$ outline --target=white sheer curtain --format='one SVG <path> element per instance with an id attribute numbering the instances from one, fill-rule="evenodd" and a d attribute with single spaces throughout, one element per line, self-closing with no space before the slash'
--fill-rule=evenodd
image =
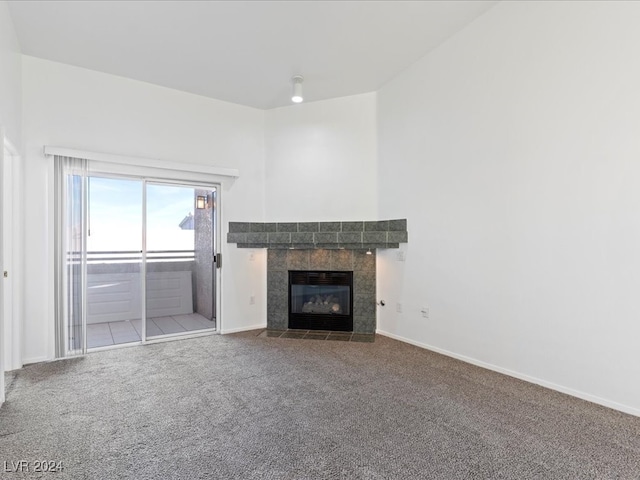
<path id="1" fill-rule="evenodd" d="M 87 206 L 88 160 L 70 157 L 55 156 L 55 215 L 56 234 L 55 239 L 55 270 L 56 280 L 55 284 L 56 310 L 56 358 L 86 353 L 86 302 L 83 293 L 86 280 L 86 270 Z"/>

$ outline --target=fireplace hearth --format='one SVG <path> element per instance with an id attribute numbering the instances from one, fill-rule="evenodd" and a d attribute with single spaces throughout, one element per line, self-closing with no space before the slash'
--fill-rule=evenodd
<path id="1" fill-rule="evenodd" d="M 353 293 L 353 271 L 289 271 L 289 311 L 288 328 L 293 329 L 343 331 L 353 331 Z"/>

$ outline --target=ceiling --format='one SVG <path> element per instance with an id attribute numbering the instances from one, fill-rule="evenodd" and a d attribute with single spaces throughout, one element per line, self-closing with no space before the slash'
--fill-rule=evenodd
<path id="1" fill-rule="evenodd" d="M 493 1 L 315 1 L 9 1 L 9 7 L 23 54 L 139 80 L 221 100 L 263 109 L 268 109 L 291 104 L 291 77 L 295 74 L 303 74 L 305 101 L 314 101 L 374 91 L 497 3 Z"/>

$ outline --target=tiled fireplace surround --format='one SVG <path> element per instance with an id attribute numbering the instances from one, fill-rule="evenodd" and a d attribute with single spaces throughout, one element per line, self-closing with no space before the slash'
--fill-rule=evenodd
<path id="1" fill-rule="evenodd" d="M 288 326 L 288 270 L 301 270 L 353 271 L 353 333 L 373 334 L 376 329 L 376 248 L 398 248 L 400 243 L 407 242 L 407 221 L 399 220 L 340 222 L 260 223 L 229 222 L 228 243 L 237 243 L 239 248 L 267 248 L 267 329 L 286 330 Z"/>
<path id="2" fill-rule="evenodd" d="M 288 270 L 312 270 L 353 271 L 353 311 L 354 333 L 374 333 L 376 326 L 376 261 L 374 252 L 370 255 L 366 255 L 366 250 L 330 250 L 326 249 L 308 250 L 285 250 L 269 249 L 267 257 L 267 328 L 272 329 L 287 329 L 288 323 Z"/>

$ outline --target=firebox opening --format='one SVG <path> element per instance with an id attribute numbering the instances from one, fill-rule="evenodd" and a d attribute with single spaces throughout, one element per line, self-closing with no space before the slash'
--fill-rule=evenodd
<path id="1" fill-rule="evenodd" d="M 289 271 L 289 328 L 296 329 L 342 331 L 353 331 L 353 317 L 352 313 L 353 303 L 353 272 L 335 271 Z"/>

